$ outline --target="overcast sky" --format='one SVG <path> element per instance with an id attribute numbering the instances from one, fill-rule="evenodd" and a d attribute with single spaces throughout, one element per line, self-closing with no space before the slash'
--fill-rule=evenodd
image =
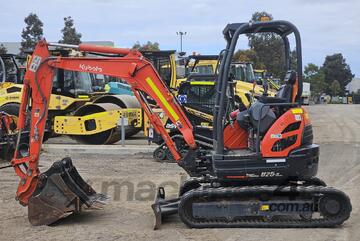
<path id="1" fill-rule="evenodd" d="M 184 50 L 190 53 L 194 51 L 204 54 L 214 54 L 219 52 L 225 45 L 222 34 L 223 29 L 227 23 L 248 21 L 254 11 L 266 11 L 272 14 L 275 19 L 289 20 L 297 26 L 302 34 L 304 64 L 311 62 L 321 65 L 326 55 L 341 52 L 354 73 L 360 78 L 360 0 L 273 0 L 269 1 L 259 0 L 179 0 L 175 1 L 163 0 L 51 0 L 2 0 L 0 11 L 0 41 L 21 41 L 20 32 L 25 25 L 23 19 L 31 12 L 36 13 L 44 23 L 44 36 L 49 41 L 58 41 L 61 35 L 60 31 L 63 26 L 63 17 L 72 16 L 75 21 L 76 29 L 83 34 L 82 40 L 107 40 L 114 41 L 117 46 L 126 47 L 131 47 L 136 41 L 145 42 L 149 40 L 159 42 L 162 49 L 179 49 L 179 38 L 175 32 L 181 30 L 188 34 L 184 38 Z M 238 47 L 244 48 L 247 46 L 244 38 Z"/>

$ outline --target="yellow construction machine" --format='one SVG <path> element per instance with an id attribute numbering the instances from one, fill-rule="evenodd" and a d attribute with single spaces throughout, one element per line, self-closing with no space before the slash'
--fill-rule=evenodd
<path id="1" fill-rule="evenodd" d="M 196 129 L 196 136 L 200 137 L 204 147 L 210 148 L 212 144 L 212 133 L 213 113 L 212 111 L 214 106 L 216 93 L 215 88 L 215 76 L 218 66 L 218 55 L 193 55 L 178 61 L 177 66 L 171 69 L 177 72 L 177 81 L 169 81 L 169 83 L 176 83 L 176 86 L 170 86 L 185 110 L 188 118 Z M 264 94 L 264 89 L 261 85 L 260 81 L 255 82 L 254 72 L 251 63 L 245 63 L 235 62 L 231 64 L 231 71 L 233 80 L 233 85 L 235 96 L 235 102 L 242 108 L 248 107 L 254 99 L 253 95 L 260 95 Z M 154 153 L 155 160 L 173 160 L 171 154 L 166 147 L 160 135 L 154 131 L 145 115 L 144 119 L 145 127 L 144 125 L 145 133 L 151 142 L 158 144 L 159 146 Z M 175 124 L 160 110 L 153 110 L 158 114 L 164 126 L 174 139 L 179 134 Z M 267 93 L 268 96 L 274 96 L 275 92 L 268 90 Z M 182 76 L 179 72 L 183 73 Z"/>
<path id="2" fill-rule="evenodd" d="M 279 81 L 280 83 L 279 79 L 272 78 L 274 77 L 265 70 L 263 69 L 254 69 L 254 71 L 255 79 L 259 81 L 265 80 L 268 82 L 269 86 L 272 90 L 277 91 L 279 90 L 281 85 L 280 85 Z"/>
<path id="3" fill-rule="evenodd" d="M 125 135 L 130 136 L 135 134 L 141 130 L 142 124 L 142 112 L 139 104 L 134 96 L 124 95 L 110 95 L 103 92 L 94 92 L 90 75 L 89 73 L 82 72 L 58 70 L 54 77 L 54 82 L 49 104 L 49 111 L 45 139 L 52 136 L 59 135 L 68 135 L 80 142 L 86 144 L 111 144 L 120 140 L 121 136 L 121 118 L 124 118 L 125 128 Z M 2 59 L 7 60 L 11 60 L 15 67 L 13 73 L 4 78 L 0 84 L 0 110 L 11 115 L 18 116 L 20 105 L 23 86 L 23 76 L 26 70 L 25 67 L 19 66 L 16 55 L 1 55 Z M 64 50 L 60 55 L 68 55 Z"/>

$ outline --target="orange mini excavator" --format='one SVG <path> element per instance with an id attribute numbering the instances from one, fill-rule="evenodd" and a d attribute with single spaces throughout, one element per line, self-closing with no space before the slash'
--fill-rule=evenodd
<path id="1" fill-rule="evenodd" d="M 319 146 L 313 143 L 312 127 L 306 110 L 301 107 L 302 70 L 300 34 L 294 25 L 286 21 L 271 21 L 266 22 L 237 23 L 227 25 L 223 32 L 227 43 L 226 50 L 221 52 L 222 58 L 218 75 L 213 76 L 216 80 L 216 95 L 214 113 L 214 141 L 213 150 L 202 150 L 194 137 L 193 129 L 177 100 L 162 81 L 152 65 L 136 50 L 94 46 L 82 44 L 78 45 L 50 44 L 43 40 L 37 44 L 26 72 L 18 127 L 20 131 L 24 128 L 26 115 L 29 111 L 31 118 L 30 142 L 28 155 L 21 157 L 15 153 L 15 157 L 11 162 L 17 174 L 21 178 L 17 192 L 17 198 L 22 205 L 28 205 L 28 214 L 30 222 L 34 225 L 50 224 L 69 214 L 79 212 L 83 208 L 99 208 L 105 204 L 107 197 L 94 191 L 80 176 L 69 158 L 56 162 L 47 172 L 39 173 L 39 154 L 43 137 L 54 69 L 58 68 L 68 70 L 103 74 L 120 78 L 127 81 L 155 129 L 162 137 L 177 162 L 192 178 L 183 184 L 177 199 L 166 200 L 164 188 L 159 188 L 157 198 L 152 206 L 156 219 L 155 229 L 159 227 L 164 217 L 177 213 L 186 225 L 196 228 L 219 227 L 331 227 L 341 224 L 350 217 L 351 204 L 347 195 L 340 191 L 326 186 L 324 182 L 316 177 L 319 158 Z M 258 96 L 258 100 L 246 110 L 236 110 L 232 104 L 234 99 L 233 82 L 230 68 L 237 41 L 240 34 L 273 32 L 280 35 L 284 41 L 285 56 L 289 56 L 290 51 L 288 35 L 294 33 L 296 45 L 297 70 L 289 70 L 290 63 L 286 61 L 287 74 L 284 80 L 285 84 L 279 91 L 276 97 Z M 168 135 L 161 122 L 148 103 L 149 97 L 160 107 L 180 131 L 185 147 L 179 147 Z M 98 57 L 51 57 L 47 48 L 51 45 L 60 48 L 71 48 L 100 55 Z M 27 104 L 32 100 L 31 111 Z"/>

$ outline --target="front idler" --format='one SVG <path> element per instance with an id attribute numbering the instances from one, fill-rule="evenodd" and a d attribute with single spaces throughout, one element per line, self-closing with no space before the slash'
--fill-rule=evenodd
<path id="1" fill-rule="evenodd" d="M 33 196 L 30 198 L 28 206 L 28 217 L 31 224 L 36 226 L 41 225 L 49 225 L 64 217 L 65 217 L 73 213 L 79 213 L 83 208 L 92 209 L 100 209 L 107 203 L 108 197 L 102 194 L 97 194 L 93 188 L 85 182 L 74 167 L 70 158 L 64 158 L 63 160 L 55 162 L 48 171 L 40 175 L 38 184 Z"/>

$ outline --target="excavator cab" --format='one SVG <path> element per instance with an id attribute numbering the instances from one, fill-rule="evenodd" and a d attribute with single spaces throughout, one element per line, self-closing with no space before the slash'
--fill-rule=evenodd
<path id="1" fill-rule="evenodd" d="M 183 70 L 181 71 L 177 71 L 177 78 L 176 87 L 179 87 L 183 82 L 187 81 L 190 76 L 200 75 L 213 75 L 217 72 L 219 55 L 191 55 L 184 58 L 182 58 L 177 61 L 177 68 Z"/>
<path id="2" fill-rule="evenodd" d="M 231 66 L 231 72 L 233 73 L 235 81 L 236 80 L 238 80 L 249 83 L 253 83 L 255 78 L 254 73 L 254 71 L 251 63 L 247 62 L 233 62 Z"/>
<path id="3" fill-rule="evenodd" d="M 22 81 L 25 73 L 25 69 L 23 66 L 19 65 L 19 61 L 24 61 L 24 58 L 21 57 L 17 55 L 11 54 L 0 54 L 0 83 L 3 83 L 8 82 L 6 83 L 22 84 Z"/>
<path id="4" fill-rule="evenodd" d="M 219 55 L 191 55 L 186 58 L 185 63 L 185 77 L 187 77 L 192 74 L 205 74 L 209 75 L 211 74 L 215 74 L 217 67 Z"/>
<path id="5" fill-rule="evenodd" d="M 86 99 L 93 94 L 92 81 L 91 76 L 88 72 L 71 71 L 60 69 L 56 69 L 53 79 L 52 92 L 54 94 L 65 96 L 73 98 L 82 98 Z M 53 56 L 67 57 L 80 54 L 79 52 L 73 51 L 70 49 L 60 49 L 52 48 L 50 51 Z"/>
<path id="6" fill-rule="evenodd" d="M 74 98 L 88 98 L 93 93 L 91 77 L 88 73 L 71 71 L 57 70 L 56 74 L 53 81 L 53 93 L 59 95 L 66 96 Z"/>
<path id="7" fill-rule="evenodd" d="M 174 66 L 175 60 L 174 58 L 175 52 L 174 50 L 149 51 L 148 51 L 143 50 L 145 51 L 141 51 L 142 55 L 148 60 L 149 60 L 157 71 L 164 83 L 170 88 L 174 88 L 175 86 L 176 74 L 174 70 Z"/>
<path id="8" fill-rule="evenodd" d="M 215 75 L 211 74 L 190 74 L 185 81 L 180 84 L 177 97 L 179 101 L 182 105 L 185 110 L 189 119 L 194 127 L 197 137 L 208 144 L 212 144 L 212 122 L 213 118 L 212 111 L 214 107 L 216 94 L 215 83 L 214 81 Z"/>

